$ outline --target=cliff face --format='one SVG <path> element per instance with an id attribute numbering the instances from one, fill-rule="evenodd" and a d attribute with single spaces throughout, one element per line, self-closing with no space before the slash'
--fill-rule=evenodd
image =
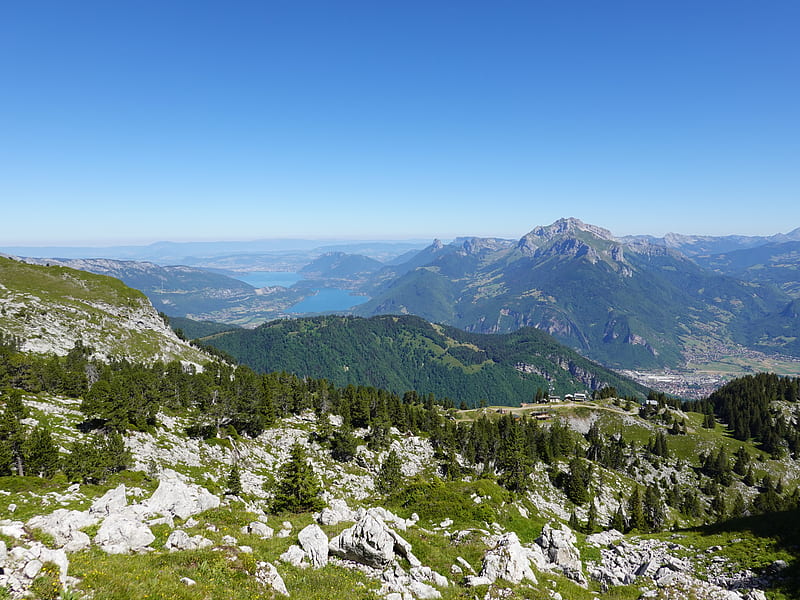
<path id="1" fill-rule="evenodd" d="M 0 332 L 20 339 L 22 351 L 65 355 L 79 340 L 95 350 L 95 356 L 106 359 L 113 357 L 146 362 L 179 360 L 200 365 L 208 360 L 205 355 L 178 338 L 162 319 L 144 295 L 112 278 L 61 267 L 48 267 L 27 264 L 7 258 L 0 258 Z"/>

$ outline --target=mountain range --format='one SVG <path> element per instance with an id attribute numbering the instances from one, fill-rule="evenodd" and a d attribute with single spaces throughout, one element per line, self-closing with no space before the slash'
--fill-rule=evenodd
<path id="1" fill-rule="evenodd" d="M 434 243 L 403 265 L 387 267 L 377 273 L 368 292 L 372 300 L 355 308 L 356 315 L 417 314 L 428 320 L 482 333 L 509 332 L 524 326 L 542 329 L 589 357 L 606 365 L 646 368 L 680 364 L 686 344 L 712 340 L 746 344 L 753 336 L 747 332 L 754 322 L 775 319 L 793 300 L 786 291 L 760 281 L 748 281 L 702 267 L 679 251 L 639 239 L 625 240 L 615 238 L 608 230 L 573 219 L 562 219 L 549 226 L 536 228 L 517 241 L 476 238 L 459 239 L 450 244 Z M 789 342 L 774 344 L 773 350 L 793 350 Z"/>
<path id="2" fill-rule="evenodd" d="M 410 314 L 475 333 L 507 333 L 523 327 L 540 328 L 586 356 L 608 366 L 633 369 L 681 367 L 690 357 L 716 356 L 730 348 L 800 357 L 800 327 L 795 302 L 800 296 L 800 229 L 772 236 L 693 236 L 683 235 L 615 237 L 609 230 L 571 218 L 535 228 L 518 240 L 496 238 L 461 237 L 447 243 L 438 240 L 419 250 L 410 243 L 368 243 L 288 250 L 273 253 L 221 253 L 227 246 L 156 245 L 147 251 L 195 250 L 206 256 L 184 257 L 187 263 L 204 266 L 162 266 L 157 264 L 103 259 L 30 259 L 38 263 L 59 264 L 112 275 L 145 292 L 159 310 L 169 315 L 253 327 L 270 320 L 291 315 L 290 307 L 321 288 L 348 289 L 371 299 L 349 311 L 356 315 Z M 226 274 L 256 269 L 296 271 L 305 278 L 292 286 L 257 289 Z"/>

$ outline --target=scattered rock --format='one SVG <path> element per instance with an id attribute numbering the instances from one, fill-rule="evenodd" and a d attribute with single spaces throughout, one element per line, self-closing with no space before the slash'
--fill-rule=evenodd
<path id="1" fill-rule="evenodd" d="M 355 525 L 343 531 L 329 542 L 329 552 L 344 559 L 350 560 L 374 567 L 382 568 L 390 565 L 394 559 L 395 540 L 386 524 L 373 513 L 367 512 Z"/>
<path id="2" fill-rule="evenodd" d="M 554 529 L 547 523 L 543 528 L 541 536 L 535 541 L 543 550 L 545 556 L 551 564 L 561 571 L 565 576 L 582 585 L 587 585 L 587 580 L 583 573 L 583 566 L 580 559 L 580 555 L 575 545 L 576 541 L 575 535 L 567 526 L 563 526 L 559 529 Z"/>
<path id="3" fill-rule="evenodd" d="M 274 530 L 263 522 L 255 521 L 241 528 L 242 533 L 256 535 L 263 539 L 268 539 L 272 538 L 274 534 Z"/>
<path id="4" fill-rule="evenodd" d="M 171 515 L 181 519 L 185 519 L 210 509 L 219 507 L 220 499 L 201 486 L 186 483 L 181 475 L 172 470 L 166 469 L 160 475 L 160 482 L 158 487 L 151 497 L 143 504 L 151 514 Z"/>
<path id="5" fill-rule="evenodd" d="M 284 582 L 276 567 L 272 563 L 266 562 L 258 562 L 255 577 L 258 582 L 272 589 L 276 592 L 285 596 L 290 596 Z"/>
<path id="6" fill-rule="evenodd" d="M 212 541 L 200 535 L 190 536 L 183 530 L 172 531 L 163 547 L 169 551 L 192 550 L 209 547 L 213 545 Z"/>
<path id="7" fill-rule="evenodd" d="M 90 507 L 89 512 L 101 515 L 108 515 L 112 513 L 119 512 L 127 506 L 126 486 L 121 483 L 118 487 L 108 491 L 102 496 L 94 501 Z"/>
<path id="8" fill-rule="evenodd" d="M 307 556 L 300 546 L 292 544 L 283 554 L 280 555 L 280 560 L 288 564 L 299 567 L 306 567 L 310 565 L 306 560 Z"/>
<path id="9" fill-rule="evenodd" d="M 316 520 L 322 525 L 329 526 L 335 525 L 341 522 L 348 522 L 357 520 L 357 513 L 349 508 L 344 500 L 338 499 L 331 499 L 327 507 L 323 508 Z"/>
<path id="10" fill-rule="evenodd" d="M 39 529 L 53 537 L 54 544 L 58 547 L 62 547 L 69 552 L 79 551 L 89 546 L 91 542 L 87 534 L 79 530 L 97 524 L 101 518 L 97 515 L 85 512 L 63 509 L 59 509 L 48 515 L 37 515 L 28 520 L 27 526 L 32 529 Z"/>

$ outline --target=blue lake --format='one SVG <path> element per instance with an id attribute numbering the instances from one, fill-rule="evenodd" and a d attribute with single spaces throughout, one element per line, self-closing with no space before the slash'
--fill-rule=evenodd
<path id="1" fill-rule="evenodd" d="M 257 288 L 278 286 L 289 287 L 303 279 L 301 275 L 295 272 L 252 271 L 252 272 L 237 274 L 234 278 L 245 282 Z"/>
<path id="2" fill-rule="evenodd" d="M 289 309 L 289 313 L 313 313 L 344 310 L 365 302 L 370 299 L 365 296 L 357 296 L 353 295 L 347 290 L 326 288 L 320 290 L 313 296 L 308 297 Z"/>

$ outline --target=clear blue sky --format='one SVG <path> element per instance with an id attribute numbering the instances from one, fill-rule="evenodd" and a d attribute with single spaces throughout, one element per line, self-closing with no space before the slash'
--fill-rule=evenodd
<path id="1" fill-rule="evenodd" d="M 459 1 L 192 2 L 126 1 L 31 2 L 4 2 L 0 20 L 0 245 L 105 244 L 282 237 L 416 238 L 485 235 L 516 237 L 565 215 L 626 233 L 772 234 L 800 227 L 800 2 L 790 1 Z"/>

